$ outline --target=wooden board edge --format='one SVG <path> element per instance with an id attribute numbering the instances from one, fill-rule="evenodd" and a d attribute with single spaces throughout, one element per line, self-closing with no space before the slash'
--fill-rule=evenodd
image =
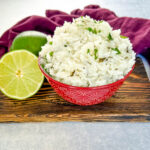
<path id="1" fill-rule="evenodd" d="M 84 114 L 81 115 L 81 118 L 77 117 L 75 116 L 77 115 L 60 114 L 62 115 L 52 115 L 46 114 L 48 115 L 42 115 L 36 116 L 32 115 L 32 116 L 25 115 L 21 116 L 22 115 L 15 116 L 17 115 L 12 116 L 6 115 L 0 117 L 0 123 L 15 123 L 32 122 L 69 122 L 67 121 L 76 122 L 150 122 L 150 114 L 120 114 L 122 115 L 114 114 L 107 114 L 99 115 L 101 114 L 94 115 L 92 114 L 88 116 Z"/>

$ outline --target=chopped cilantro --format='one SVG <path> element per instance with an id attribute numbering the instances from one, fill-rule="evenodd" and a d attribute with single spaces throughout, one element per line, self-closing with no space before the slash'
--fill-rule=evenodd
<path id="1" fill-rule="evenodd" d="M 53 51 L 48 54 L 52 57 L 54 52 Z"/>
<path id="2" fill-rule="evenodd" d="M 87 54 L 90 53 L 90 49 L 88 49 L 87 52 Z"/>
<path id="3" fill-rule="evenodd" d="M 105 59 L 106 58 L 99 58 L 99 62 L 103 62 Z"/>
<path id="4" fill-rule="evenodd" d="M 129 38 L 128 37 L 121 35 L 119 36 L 123 39 Z"/>
<path id="5" fill-rule="evenodd" d="M 83 16 L 80 17 L 83 18 Z"/>
<path id="6" fill-rule="evenodd" d="M 75 69 L 71 74 L 71 76 L 74 76 L 75 72 Z"/>
<path id="7" fill-rule="evenodd" d="M 98 30 L 98 33 L 102 32 L 100 31 L 102 30 Z"/>
<path id="8" fill-rule="evenodd" d="M 82 24 L 77 24 L 78 28 L 79 27 L 85 26 Z"/>
<path id="9" fill-rule="evenodd" d="M 66 43 L 64 46 L 65 47 L 67 47 Z"/>
<path id="10" fill-rule="evenodd" d="M 109 41 L 112 40 L 113 40 L 112 35 L 109 33 L 107 37 Z"/>
<path id="11" fill-rule="evenodd" d="M 48 43 L 51 45 L 54 43 L 51 41 Z"/>
<path id="12" fill-rule="evenodd" d="M 94 30 L 90 27 L 86 28 L 89 32 L 92 32 Z"/>
<path id="13" fill-rule="evenodd" d="M 95 61 L 98 57 L 97 54 L 98 50 L 99 49 L 94 49 L 94 53 Z"/>
<path id="14" fill-rule="evenodd" d="M 92 29 L 93 28 L 90 27 L 86 28 L 88 31 L 94 33 L 92 34 L 97 34 L 97 32 L 96 28 Z"/>
<path id="15" fill-rule="evenodd" d="M 118 52 L 115 54 L 121 54 L 120 50 L 117 48 L 111 48 L 112 50 Z"/>
<path id="16" fill-rule="evenodd" d="M 94 35 L 95 34 L 97 34 L 97 32 L 95 28 L 93 30 Z"/>
<path id="17" fill-rule="evenodd" d="M 94 19 L 94 23 L 97 23 L 96 19 L 95 21 Z"/>
<path id="18" fill-rule="evenodd" d="M 41 64 L 42 69 L 44 69 L 44 64 Z"/>
<path id="19" fill-rule="evenodd" d="M 102 23 L 103 21 L 104 20 L 100 20 L 99 23 Z"/>

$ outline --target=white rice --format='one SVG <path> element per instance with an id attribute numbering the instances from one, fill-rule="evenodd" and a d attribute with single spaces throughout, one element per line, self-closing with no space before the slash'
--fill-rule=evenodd
<path id="1" fill-rule="evenodd" d="M 105 21 L 97 21 L 92 19 L 88 16 L 74 19 L 72 23 L 67 22 L 66 21 L 62 27 L 57 27 L 53 37 L 48 36 L 48 43 L 42 47 L 42 51 L 40 53 L 40 62 L 43 67 L 48 74 L 54 79 L 67 84 L 75 86 L 84 87 L 92 87 L 109 84 L 114 82 L 124 77 L 131 69 L 135 62 L 135 54 L 132 49 L 132 45 L 130 41 L 127 37 L 120 36 L 121 30 L 113 30 L 111 26 Z"/>

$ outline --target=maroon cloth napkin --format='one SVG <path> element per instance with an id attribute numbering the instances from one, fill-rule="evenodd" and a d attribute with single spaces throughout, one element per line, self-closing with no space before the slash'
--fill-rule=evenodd
<path id="1" fill-rule="evenodd" d="M 139 18 L 123 17 L 117 17 L 115 13 L 107 9 L 101 8 L 97 5 L 87 5 L 83 10 L 77 9 L 73 10 L 70 14 L 57 10 L 46 10 L 46 17 L 36 16 L 30 16 L 20 21 L 5 32 L 0 39 L 0 57 L 9 50 L 9 46 L 10 47 L 12 42 L 16 35 L 24 31 L 31 30 L 41 31 L 42 32 L 51 35 L 53 35 L 54 31 L 57 26 L 59 26 L 63 25 L 64 21 L 69 21 L 71 22 L 73 18 L 76 18 L 80 16 L 84 16 L 87 15 L 97 20 L 103 20 L 108 21 L 113 28 L 114 29 L 121 29 L 122 33 L 122 35 L 128 36 L 132 42 L 134 51 L 138 54 L 145 54 L 145 55 L 150 61 L 150 20 L 146 19 Z"/>

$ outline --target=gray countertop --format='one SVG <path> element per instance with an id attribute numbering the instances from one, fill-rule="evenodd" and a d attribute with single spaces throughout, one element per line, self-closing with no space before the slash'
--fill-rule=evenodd
<path id="1" fill-rule="evenodd" d="M 97 123 L 65 122 L 59 123 L 14 123 L 6 124 L 4 123 L 0 124 L 0 150 L 146 150 L 150 149 L 150 123 L 110 123 L 101 122 Z M 89 0 L 83 1 L 77 0 L 73 1 L 69 0 L 29 0 L 0 0 L 0 21 L 1 19 L 0 28 L 0 35 L 7 29 L 19 20 L 26 16 L 35 14 L 38 15 L 44 15 L 45 9 L 59 9 L 64 11 L 69 12 L 73 9 L 78 8 L 83 8 L 83 6 L 93 3 L 94 4 L 98 4 L 102 7 L 108 8 L 116 12 L 117 16 L 125 16 L 150 18 L 150 0 L 92 0 L 94 1 Z"/>
<path id="2" fill-rule="evenodd" d="M 102 123 L 104 122 L 96 123 L 92 123 L 70 122 L 63 122 L 61 123 L 34 123 L 12 124 L 0 124 L 0 150 L 149 150 L 150 148 L 150 123 Z"/>

